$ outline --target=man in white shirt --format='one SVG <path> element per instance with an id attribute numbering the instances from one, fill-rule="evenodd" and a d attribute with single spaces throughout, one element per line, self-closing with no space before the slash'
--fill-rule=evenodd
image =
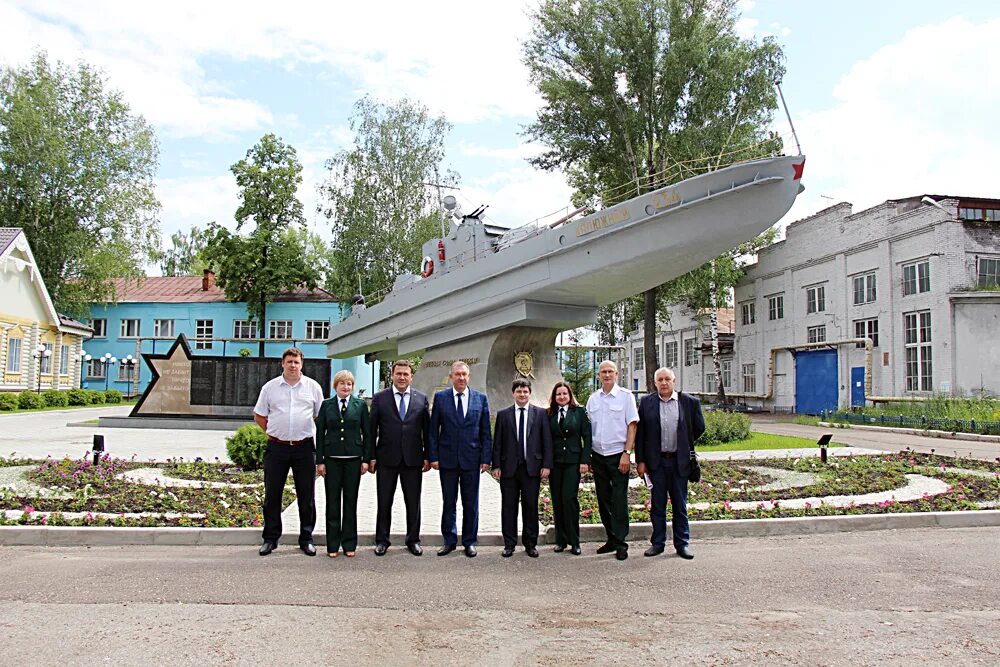
<path id="1" fill-rule="evenodd" d="M 615 553 L 618 560 L 625 560 L 628 556 L 628 545 L 626 541 L 629 529 L 628 484 L 630 465 L 630 456 L 634 446 L 636 429 L 639 418 L 634 398 L 628 391 L 617 385 L 618 369 L 613 361 L 605 361 L 600 364 L 598 373 L 602 384 L 602 389 L 591 395 L 587 402 L 586 408 L 592 427 L 592 467 L 595 487 L 601 518 L 607 534 L 607 542 L 598 549 L 597 553 Z"/>
<path id="2" fill-rule="evenodd" d="M 299 548 L 310 557 L 316 555 L 312 534 L 316 520 L 314 489 L 316 469 L 315 460 L 315 418 L 324 399 L 323 392 L 318 382 L 302 374 L 304 355 L 299 349 L 292 347 L 284 352 L 282 358 L 282 375 L 264 384 L 254 409 L 254 420 L 267 434 L 268 440 L 264 458 L 264 476 L 265 494 L 263 506 L 263 543 L 258 551 L 261 556 L 267 556 L 276 548 L 282 532 L 281 514 L 282 495 L 290 468 L 293 475 L 300 520 Z"/>

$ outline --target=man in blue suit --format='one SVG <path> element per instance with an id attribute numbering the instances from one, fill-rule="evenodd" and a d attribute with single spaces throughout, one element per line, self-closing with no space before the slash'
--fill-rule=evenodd
<path id="1" fill-rule="evenodd" d="M 664 553 L 666 538 L 666 507 L 668 495 L 672 506 L 672 528 L 674 549 L 680 557 L 690 560 L 693 556 L 688 549 L 689 539 L 689 523 L 686 508 L 691 455 L 695 442 L 706 430 L 699 400 L 689 395 L 674 390 L 675 375 L 669 368 L 659 368 L 654 375 L 657 393 L 645 396 L 640 403 L 635 449 L 638 475 L 648 473 L 652 481 L 651 516 L 652 528 L 651 547 L 643 554 L 648 557 Z"/>
<path id="2" fill-rule="evenodd" d="M 461 494 L 463 510 L 462 543 L 467 557 L 475 557 L 478 534 L 478 504 L 480 475 L 491 467 L 492 451 L 489 404 L 486 395 L 468 387 L 470 372 L 467 364 L 458 360 L 452 365 L 449 377 L 453 387 L 435 393 L 430 423 L 429 458 L 432 467 L 439 472 L 443 498 L 442 528 L 443 544 L 437 556 L 445 556 L 457 548 L 456 508 L 459 490 Z"/>

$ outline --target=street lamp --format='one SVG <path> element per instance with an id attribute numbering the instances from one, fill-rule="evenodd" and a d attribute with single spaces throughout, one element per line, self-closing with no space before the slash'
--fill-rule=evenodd
<path id="1" fill-rule="evenodd" d="M 92 359 L 92 356 L 85 351 L 81 349 L 80 355 L 81 369 L 81 380 L 80 385 L 81 389 L 83 388 L 87 365 Z"/>
<path id="2" fill-rule="evenodd" d="M 43 360 L 51 357 L 52 353 L 45 345 L 41 343 L 37 345 L 36 349 L 32 354 L 33 357 L 38 360 L 37 364 L 38 368 L 38 376 L 37 393 L 41 393 L 41 386 L 42 364 Z"/>
<path id="3" fill-rule="evenodd" d="M 110 353 L 105 353 L 105 355 L 99 359 L 104 367 L 104 371 L 106 382 L 106 391 L 108 390 L 109 372 L 109 368 L 117 362 L 117 358 Z"/>
<path id="4" fill-rule="evenodd" d="M 126 398 L 127 400 L 131 398 L 131 392 L 133 373 L 138 362 L 131 354 L 129 354 L 119 362 L 126 370 L 128 381 L 128 386 L 126 394 Z"/>

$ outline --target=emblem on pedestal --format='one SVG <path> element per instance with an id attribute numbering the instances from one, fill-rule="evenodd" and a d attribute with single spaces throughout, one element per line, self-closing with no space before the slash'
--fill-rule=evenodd
<path id="1" fill-rule="evenodd" d="M 533 357 L 531 352 L 525 351 L 515 353 L 514 358 L 514 366 L 518 373 L 521 377 L 535 379 L 533 372 Z"/>

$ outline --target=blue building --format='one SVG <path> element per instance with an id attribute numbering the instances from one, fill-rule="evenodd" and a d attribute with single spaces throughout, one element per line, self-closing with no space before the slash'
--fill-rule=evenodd
<path id="1" fill-rule="evenodd" d="M 187 335 L 195 356 L 257 356 L 259 344 L 257 323 L 249 318 L 245 302 L 227 302 L 223 290 L 216 286 L 214 273 L 205 270 L 204 276 L 148 277 L 138 282 L 119 280 L 116 285 L 117 303 L 91 304 L 91 324 L 95 334 L 83 347 L 88 358 L 84 372 L 84 386 L 97 389 L 114 388 L 128 395 L 142 393 L 151 378 L 150 369 L 141 361 L 141 353 L 165 353 L 181 333 Z M 265 357 L 278 357 L 290 346 L 298 347 L 305 354 L 305 360 L 326 358 L 325 347 L 331 327 L 349 313 L 349 306 L 340 304 L 335 296 L 321 289 L 309 290 L 303 287 L 286 294 L 266 307 Z M 364 396 L 372 396 L 373 379 L 377 381 L 378 363 L 366 364 L 363 357 L 332 360 L 332 373 L 346 369 L 353 373 Z"/>

